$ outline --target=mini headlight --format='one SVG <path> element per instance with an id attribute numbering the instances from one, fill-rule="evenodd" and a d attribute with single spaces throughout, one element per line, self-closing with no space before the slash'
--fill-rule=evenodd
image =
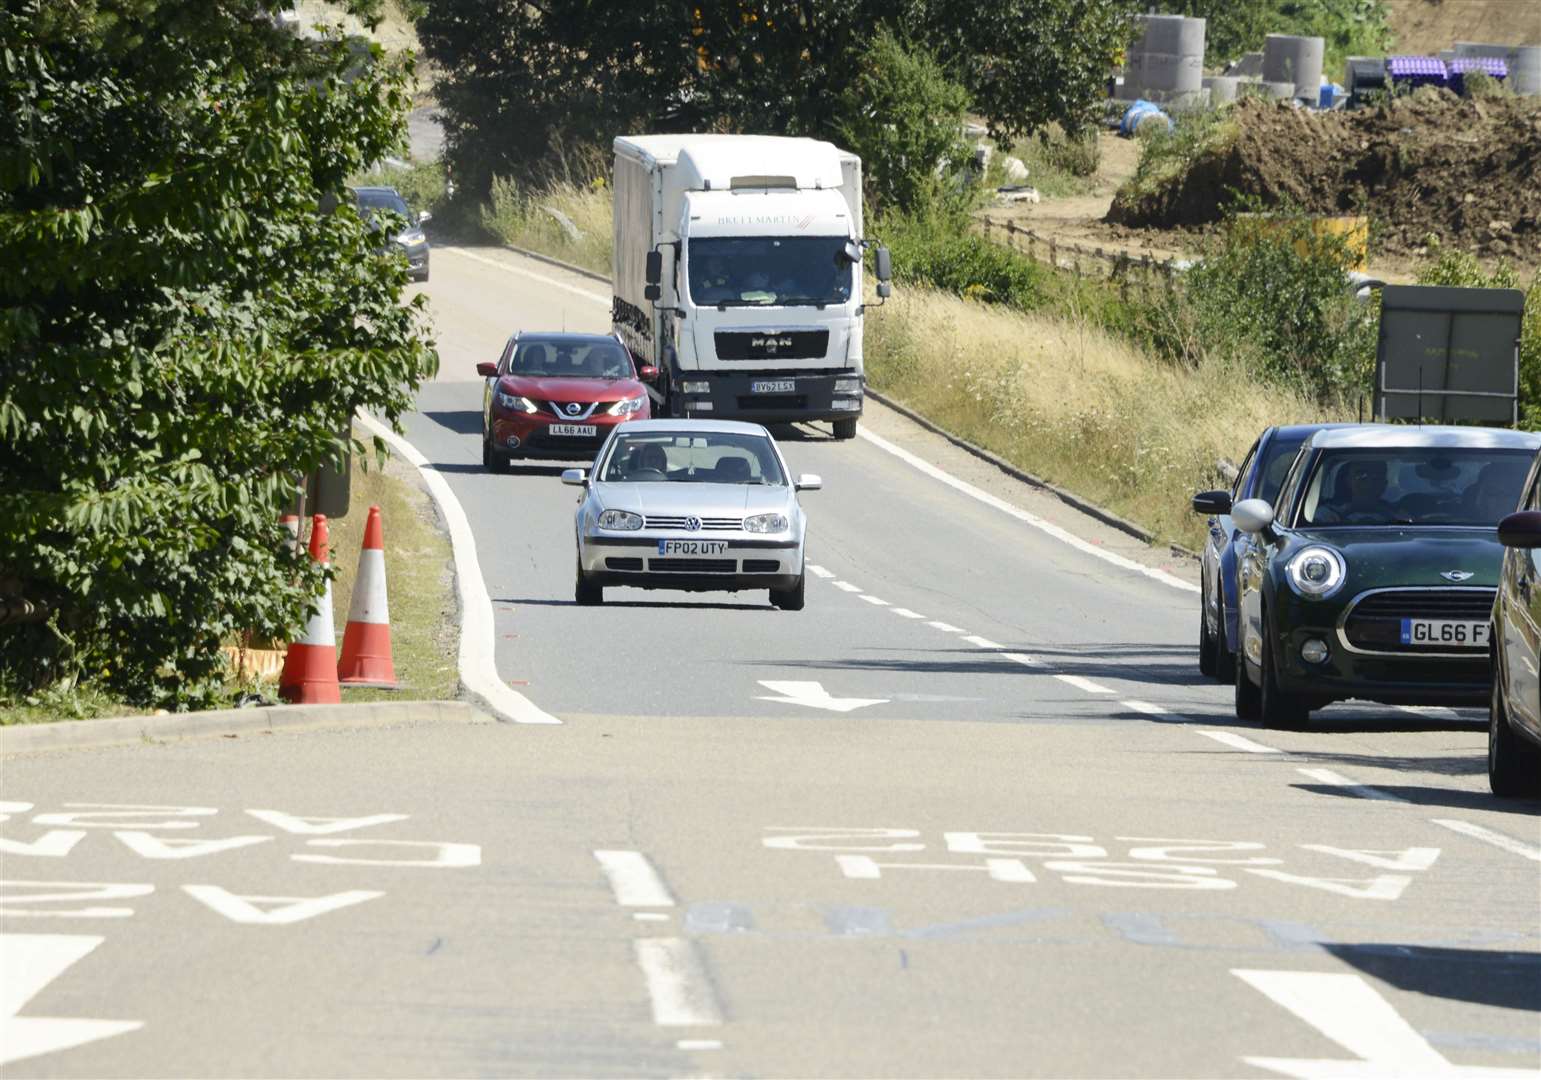
<path id="1" fill-rule="evenodd" d="M 512 395 L 499 391 L 495 396 L 496 403 L 503 408 L 533 414 L 539 412 L 539 407 L 529 398 L 518 395 Z"/>
<path id="2" fill-rule="evenodd" d="M 614 403 L 607 411 L 609 415 L 617 416 L 630 415 L 640 411 L 643 405 L 644 397 L 640 396 L 632 398 L 623 399 Z"/>
<path id="3" fill-rule="evenodd" d="M 599 515 L 598 526 L 603 529 L 622 531 L 632 531 L 641 529 L 643 525 L 643 518 L 639 515 L 628 511 L 610 509 L 604 511 Z"/>
<path id="4" fill-rule="evenodd" d="M 710 393 L 710 381 L 682 381 L 679 386 L 680 392 L 688 394 L 706 394 Z"/>
<path id="5" fill-rule="evenodd" d="M 1313 599 L 1325 598 L 1336 592 L 1344 582 L 1346 567 L 1340 554 L 1331 548 L 1319 546 L 1303 548 L 1291 558 L 1286 567 L 1286 574 L 1293 589 L 1301 596 Z"/>
<path id="6" fill-rule="evenodd" d="M 788 526 L 787 518 L 783 515 L 778 513 L 753 515 L 744 520 L 744 528 L 746 532 L 761 533 L 778 533 L 786 530 Z"/>

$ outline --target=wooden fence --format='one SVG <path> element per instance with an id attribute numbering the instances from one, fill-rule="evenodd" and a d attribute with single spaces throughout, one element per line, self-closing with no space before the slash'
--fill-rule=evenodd
<path id="1" fill-rule="evenodd" d="M 1046 236 L 1012 221 L 985 216 L 977 220 L 985 236 L 1045 265 L 1080 276 L 1093 276 L 1120 282 L 1128 282 L 1133 278 L 1146 287 L 1157 284 L 1170 288 L 1180 267 L 1178 258 L 1159 260 L 1148 254 L 1139 255 L 1099 246 L 1084 246 Z"/>

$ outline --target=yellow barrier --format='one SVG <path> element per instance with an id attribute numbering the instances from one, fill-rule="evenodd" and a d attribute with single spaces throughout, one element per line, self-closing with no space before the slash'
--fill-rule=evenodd
<path id="1" fill-rule="evenodd" d="M 1312 234 L 1322 237 L 1340 237 L 1355 261 L 1347 268 L 1363 272 L 1368 270 L 1369 220 L 1363 216 L 1309 217 Z M 1267 235 L 1302 219 L 1265 214 L 1242 214 L 1237 218 L 1258 229 L 1260 234 Z M 1302 239 L 1296 243 L 1297 251 L 1304 259 L 1310 252 Z"/>

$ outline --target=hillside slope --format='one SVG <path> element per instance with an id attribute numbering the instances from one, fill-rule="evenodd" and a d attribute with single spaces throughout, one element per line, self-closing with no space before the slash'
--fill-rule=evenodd
<path id="1" fill-rule="evenodd" d="M 1398 54 L 1433 54 L 1453 46 L 1456 41 L 1488 42 L 1500 44 L 1541 44 L 1541 10 L 1529 0 L 1383 0 Z"/>

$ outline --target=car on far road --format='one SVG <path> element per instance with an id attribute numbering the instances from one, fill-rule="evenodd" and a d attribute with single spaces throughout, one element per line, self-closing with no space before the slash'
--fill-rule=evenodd
<path id="1" fill-rule="evenodd" d="M 552 333 L 523 332 L 510 337 L 497 361 L 479 363 L 476 371 L 486 379 L 482 415 L 482 457 L 484 468 L 506 472 L 511 459 L 529 457 L 568 460 L 591 460 L 617 425 L 652 415 L 647 382 L 656 378 L 656 369 L 646 365 L 638 372 L 626 347 L 612 334 Z"/>
<path id="2" fill-rule="evenodd" d="M 1240 558 L 1235 705 L 1237 716 L 1275 727 L 1304 727 L 1311 710 L 1353 697 L 1391 704 L 1480 704 L 1490 693 L 1489 628 L 1502 553 L 1497 522 L 1516 505 L 1541 435 L 1487 428 L 1368 425 L 1317 432 L 1305 441 L 1283 482 L 1277 507 L 1262 499 L 1243 500 L 1230 509 L 1237 526 L 1255 538 Z"/>
<path id="3" fill-rule="evenodd" d="M 406 255 L 409 266 L 409 275 L 413 280 L 424 282 L 429 281 L 430 265 L 430 244 L 421 226 L 431 219 L 431 214 L 426 210 L 413 213 L 400 193 L 393 187 L 363 186 L 350 189 L 361 216 L 372 224 L 384 214 L 394 214 L 402 219 L 403 226 L 390 237 L 390 242 Z"/>
<path id="4" fill-rule="evenodd" d="M 1241 531 L 1230 516 L 1230 506 L 1245 499 L 1260 498 L 1274 504 L 1285 476 L 1303 441 L 1318 430 L 1345 425 L 1301 425 L 1272 426 L 1264 430 L 1245 455 L 1231 489 L 1200 492 L 1191 499 L 1194 511 L 1208 516 L 1208 538 L 1201 556 L 1201 617 L 1199 639 L 1199 666 L 1201 673 L 1228 684 L 1234 679 L 1235 645 L 1237 638 L 1237 558 L 1250 542 L 1250 535 Z"/>
<path id="5" fill-rule="evenodd" d="M 743 422 L 661 419 L 635 422 L 614 430 L 596 460 L 592 477 L 579 468 L 564 471 L 562 482 L 585 488 L 575 516 L 576 550 L 575 600 L 580 604 L 602 604 L 605 585 L 698 591 L 769 589 L 772 604 L 787 611 L 804 608 L 806 519 L 796 492 L 822 488 L 820 477 L 805 474 L 794 481 L 776 443 L 762 425 Z"/>
<path id="6" fill-rule="evenodd" d="M 1541 455 L 1527 477 L 1518 510 L 1499 521 L 1498 535 L 1505 548 L 1492 617 L 1492 669 L 1488 745 L 1488 771 L 1491 790 L 1498 796 L 1541 796 L 1541 579 L 1541 471 Z"/>

